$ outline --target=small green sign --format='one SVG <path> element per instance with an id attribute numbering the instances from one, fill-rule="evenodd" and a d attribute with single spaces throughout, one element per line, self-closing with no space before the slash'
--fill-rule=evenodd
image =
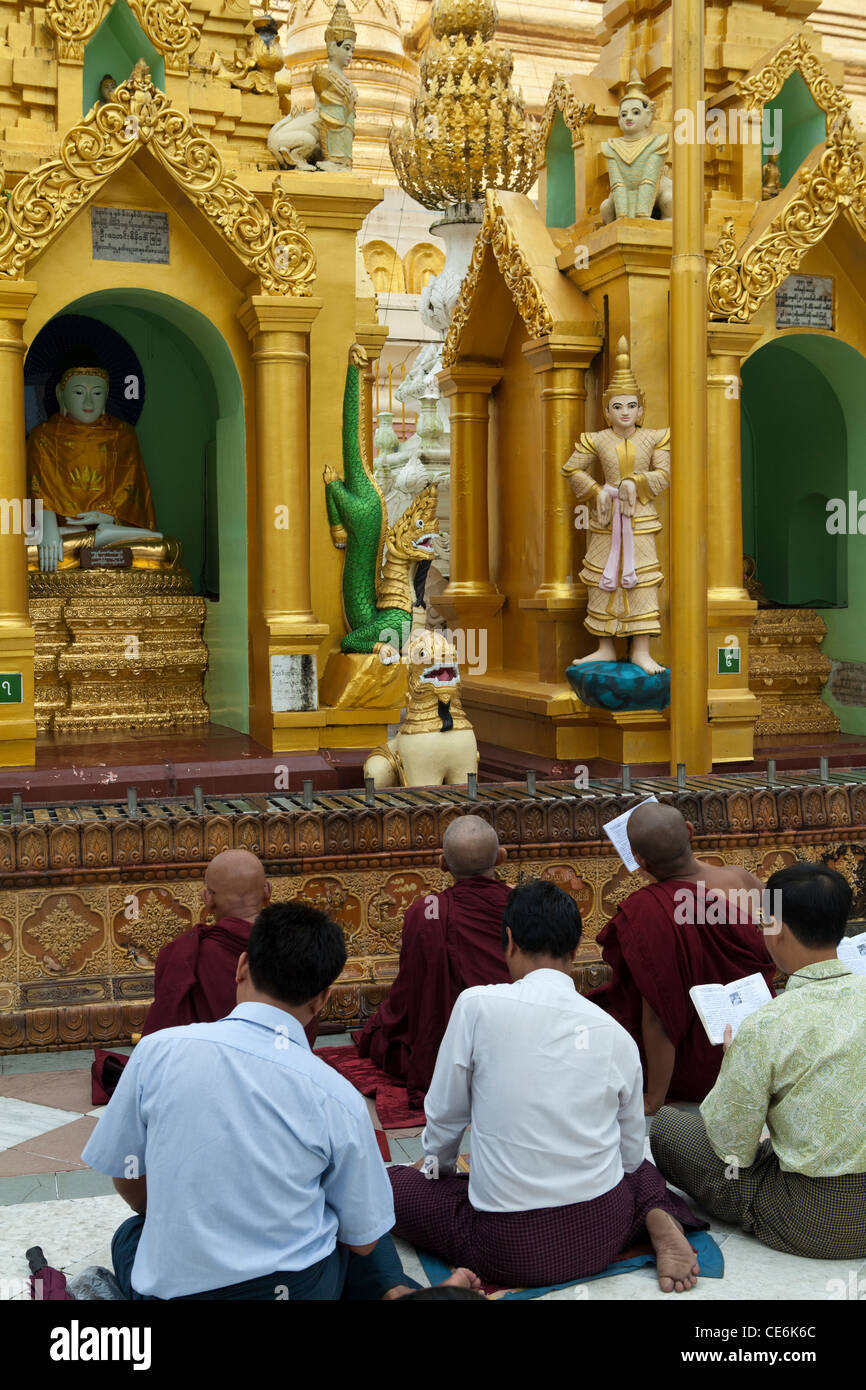
<path id="1" fill-rule="evenodd" d="M 718 647 L 717 652 L 717 673 L 720 675 L 740 673 L 741 651 L 740 647 Z"/>
<path id="2" fill-rule="evenodd" d="M 21 673 L 0 673 L 0 703 L 13 703 L 18 704 L 23 703 L 23 682 Z"/>

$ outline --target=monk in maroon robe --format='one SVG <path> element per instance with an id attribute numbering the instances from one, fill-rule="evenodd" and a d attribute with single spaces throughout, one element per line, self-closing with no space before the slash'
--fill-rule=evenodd
<path id="1" fill-rule="evenodd" d="M 495 869 L 507 856 L 493 828 L 480 817 L 466 814 L 449 823 L 444 836 L 440 866 L 451 874 L 455 883 L 441 894 L 429 894 L 413 903 L 405 912 L 398 974 L 386 999 L 355 1038 L 361 1056 L 368 1056 L 378 1067 L 408 1086 L 410 1104 L 421 1106 L 433 1074 L 437 1053 L 457 997 L 465 989 L 477 985 L 507 983 L 510 979 L 502 947 L 501 920 L 511 887 L 496 880 Z"/>
<path id="2" fill-rule="evenodd" d="M 255 917 L 270 902 L 271 891 L 262 865 L 255 855 L 245 850 L 226 850 L 217 855 L 207 867 L 201 898 L 207 915 L 214 917 L 213 923 L 203 922 L 161 948 L 155 964 L 154 999 L 142 1028 L 142 1036 L 168 1028 L 203 1022 L 213 1022 L 230 1014 L 236 1004 L 236 971 L 239 958 L 247 949 L 250 931 Z M 97 1050 L 93 1070 L 93 1104 L 104 1103 L 113 1092 L 127 1059 L 124 1055 Z M 315 1042 L 319 1022 L 315 1018 L 304 1028 L 311 1048 Z"/>
<path id="3" fill-rule="evenodd" d="M 716 1082 L 723 1057 L 723 1047 L 711 1044 L 688 992 L 694 985 L 730 982 L 760 971 L 772 992 L 775 967 L 765 947 L 761 909 L 763 886 L 758 877 L 739 867 L 713 865 L 696 859 L 692 847 L 693 826 L 672 806 L 650 802 L 637 808 L 627 822 L 631 847 L 640 867 L 656 881 L 630 895 L 598 935 L 603 958 L 613 971 L 613 980 L 589 995 L 631 1033 L 640 1049 L 644 1072 L 646 1114 L 654 1114 L 667 1100 L 702 1101 Z"/>

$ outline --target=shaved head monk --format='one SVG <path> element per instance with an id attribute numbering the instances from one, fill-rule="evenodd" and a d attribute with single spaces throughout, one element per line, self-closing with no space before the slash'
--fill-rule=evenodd
<path id="1" fill-rule="evenodd" d="M 475 985 L 505 983 L 509 978 L 501 941 L 501 919 L 511 888 L 495 879 L 495 870 L 507 855 L 490 823 L 475 815 L 463 815 L 452 821 L 444 833 L 440 866 L 451 874 L 455 883 L 441 894 L 431 893 L 413 903 L 405 913 L 398 974 L 388 996 L 355 1039 L 361 1056 L 367 1056 L 385 1072 L 407 1085 L 410 1102 L 420 1106 L 432 1077 L 438 1050 L 458 994 Z"/>
<path id="2" fill-rule="evenodd" d="M 598 936 L 603 958 L 613 971 L 613 980 L 589 995 L 630 1032 L 639 1046 L 644 1073 L 645 1113 L 654 1114 L 667 1100 L 702 1101 L 715 1084 L 722 1061 L 722 1048 L 711 1045 L 688 992 L 692 986 L 725 983 L 760 971 L 771 989 L 775 969 L 764 942 L 761 908 L 763 885 L 755 875 L 740 867 L 715 865 L 697 859 L 692 848 L 693 827 L 674 806 L 649 801 L 636 808 L 628 820 L 629 841 L 640 868 L 655 881 L 629 896 Z"/>

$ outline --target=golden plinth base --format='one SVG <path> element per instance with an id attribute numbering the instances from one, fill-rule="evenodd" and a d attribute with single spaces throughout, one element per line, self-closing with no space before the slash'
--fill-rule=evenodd
<path id="1" fill-rule="evenodd" d="M 750 632 L 749 687 L 761 699 L 761 711 L 755 726 L 755 735 L 839 732 L 839 720 L 820 696 L 829 675 L 832 663 L 818 650 L 828 628 L 814 609 L 760 609 L 757 614 Z"/>
<path id="2" fill-rule="evenodd" d="M 31 618 L 36 636 L 35 714 L 41 731 L 72 732 L 107 730 L 173 729 L 209 723 L 209 712 L 203 696 L 203 680 L 208 654 L 201 637 L 205 614 L 204 600 L 192 594 L 191 578 L 183 569 L 157 570 L 134 569 L 121 571 L 73 570 L 55 574 L 32 573 L 28 576 Z"/>
<path id="3" fill-rule="evenodd" d="M 329 658 L 319 686 L 319 701 L 321 706 L 350 709 L 399 709 L 405 704 L 407 688 L 407 668 L 403 663 L 383 664 L 377 654 L 364 655 L 335 652 Z"/>

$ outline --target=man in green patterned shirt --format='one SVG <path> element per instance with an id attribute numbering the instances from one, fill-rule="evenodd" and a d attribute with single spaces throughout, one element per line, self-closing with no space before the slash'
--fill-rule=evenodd
<path id="1" fill-rule="evenodd" d="M 866 977 L 853 974 L 836 956 L 852 905 L 852 892 L 844 876 L 821 864 L 799 863 L 771 875 L 767 886 L 782 907 L 765 938 L 770 954 L 789 978 L 784 992 L 742 1021 L 733 1043 L 726 1029 L 725 1054 L 718 1081 L 701 1106 L 699 1116 L 666 1106 L 657 1113 L 650 1133 L 653 1158 L 668 1182 L 689 1194 L 717 1219 L 740 1226 L 774 1249 L 815 1258 L 866 1258 Z M 765 1125 L 771 1137 L 761 1142 Z"/>

